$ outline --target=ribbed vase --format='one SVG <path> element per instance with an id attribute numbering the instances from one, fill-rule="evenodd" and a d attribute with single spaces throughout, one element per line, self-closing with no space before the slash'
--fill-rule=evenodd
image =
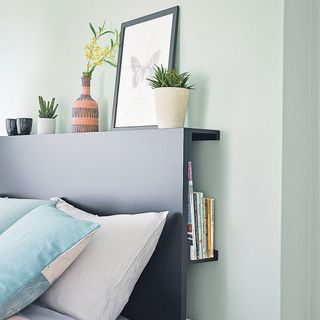
<path id="1" fill-rule="evenodd" d="M 98 105 L 96 101 L 91 97 L 90 92 L 90 83 L 91 77 L 82 77 L 81 96 L 74 102 L 72 110 L 72 126 L 71 130 L 73 133 L 86 132 L 99 132 L 99 114 Z"/>

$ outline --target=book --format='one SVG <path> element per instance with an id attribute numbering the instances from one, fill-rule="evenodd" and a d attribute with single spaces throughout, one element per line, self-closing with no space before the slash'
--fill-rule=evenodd
<path id="1" fill-rule="evenodd" d="M 214 257 L 214 252 L 215 244 L 214 240 L 215 232 L 215 201 L 214 199 L 210 199 L 211 217 L 211 232 L 210 236 L 211 244 L 211 257 Z"/>
<path id="2" fill-rule="evenodd" d="M 194 202 L 195 204 L 194 210 L 195 210 L 196 228 L 196 240 L 198 244 L 197 249 L 197 259 L 203 259 L 204 257 L 203 253 L 204 245 L 204 224 L 203 219 L 204 215 L 203 210 L 203 193 L 201 192 L 193 192 L 195 200 Z"/>
<path id="3" fill-rule="evenodd" d="M 212 257 L 212 241 L 211 236 L 212 230 L 211 226 L 212 222 L 211 201 L 211 199 L 209 198 L 205 198 L 205 202 L 207 223 L 207 255 L 208 257 Z"/>
<path id="4" fill-rule="evenodd" d="M 203 236 L 202 243 L 202 258 L 208 258 L 208 240 L 207 242 L 208 237 L 208 233 L 207 218 L 207 212 L 205 204 L 205 199 L 207 199 L 203 197 L 201 202 L 202 208 L 201 212 L 202 218 L 203 229 L 202 230 L 202 238 Z"/>
<path id="5" fill-rule="evenodd" d="M 205 198 L 205 202 L 207 221 L 207 256 L 209 257 L 213 257 L 214 255 L 214 199 L 210 198 Z"/>
<path id="6" fill-rule="evenodd" d="M 187 228 L 187 238 L 190 243 L 190 260 L 196 260 L 210 258 L 214 257 L 214 199 L 209 197 L 204 197 L 203 192 L 195 192 L 193 187 L 192 164 L 189 160 L 187 169 L 188 189 L 188 205 Z"/>
<path id="7" fill-rule="evenodd" d="M 198 209 L 197 201 L 197 197 L 196 193 L 193 193 L 194 214 L 194 224 L 195 236 L 193 242 L 194 240 L 195 248 L 195 260 L 200 259 L 199 252 L 200 252 L 199 233 Z"/>
<path id="8" fill-rule="evenodd" d="M 188 162 L 188 186 L 188 209 L 187 234 L 188 240 L 192 241 L 193 237 L 192 236 L 192 218 L 193 212 L 192 214 L 193 208 L 193 200 L 192 202 L 193 194 L 193 190 L 192 171 L 192 166 L 191 162 Z"/>
<path id="9" fill-rule="evenodd" d="M 196 257 L 196 250 L 197 252 L 196 245 L 195 225 L 194 214 L 194 209 L 193 188 L 192 168 L 192 164 L 189 160 L 188 165 L 188 222 L 187 229 L 188 227 L 187 234 L 188 239 L 190 242 L 190 259 L 195 261 Z"/>
<path id="10" fill-rule="evenodd" d="M 210 205 L 210 200 L 209 198 L 205 198 L 205 204 L 207 220 L 207 256 L 210 257 L 211 257 L 211 222 Z"/>

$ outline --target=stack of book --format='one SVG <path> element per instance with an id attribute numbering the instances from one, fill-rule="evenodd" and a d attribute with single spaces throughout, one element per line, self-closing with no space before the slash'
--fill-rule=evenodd
<path id="1" fill-rule="evenodd" d="M 210 258 L 214 257 L 214 199 L 209 197 L 205 197 L 202 192 L 193 192 L 192 165 L 190 161 L 188 164 L 188 231 L 188 239 L 191 243 L 190 248 L 190 260 L 196 260 Z"/>

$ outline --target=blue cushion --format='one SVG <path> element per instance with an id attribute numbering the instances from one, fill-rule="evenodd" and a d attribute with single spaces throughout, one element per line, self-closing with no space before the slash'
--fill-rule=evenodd
<path id="1" fill-rule="evenodd" d="M 89 237 L 100 226 L 96 223 L 85 221 L 77 220 L 55 208 L 54 206 L 46 205 L 37 208 L 31 211 L 0 235 L 0 320 L 8 318 L 18 312 L 31 303 L 47 290 L 52 283 L 76 258 L 84 247 L 83 244 L 88 242 Z"/>
<path id="2" fill-rule="evenodd" d="M 0 198 L 0 234 L 7 229 L 17 221 L 26 214 L 32 210 L 42 205 L 53 203 L 55 202 L 48 200 L 21 199 L 7 198 Z"/>

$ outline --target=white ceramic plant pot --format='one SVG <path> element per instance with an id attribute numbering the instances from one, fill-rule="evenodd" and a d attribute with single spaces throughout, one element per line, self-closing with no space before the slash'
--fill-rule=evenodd
<path id="1" fill-rule="evenodd" d="M 54 134 L 56 129 L 56 119 L 46 118 L 38 118 L 37 129 L 37 130 L 38 135 L 50 134 Z"/>
<path id="2" fill-rule="evenodd" d="M 186 114 L 189 95 L 189 89 L 172 87 L 164 87 L 160 88 L 153 89 L 154 93 L 158 124 L 158 128 L 179 128 L 184 127 L 185 118 Z"/>

